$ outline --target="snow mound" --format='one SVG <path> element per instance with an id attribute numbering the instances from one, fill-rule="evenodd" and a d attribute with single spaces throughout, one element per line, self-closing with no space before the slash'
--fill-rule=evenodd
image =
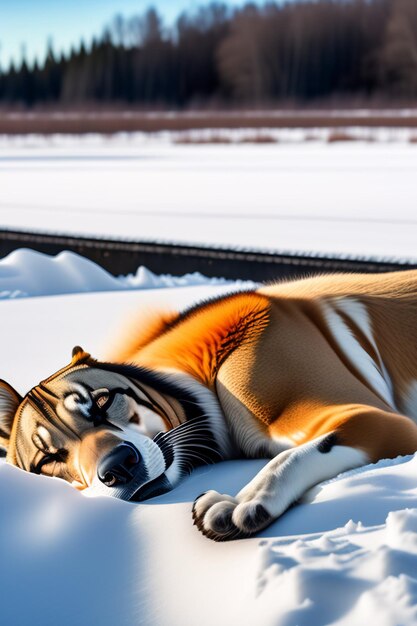
<path id="1" fill-rule="evenodd" d="M 5 299 L 21 297 L 109 291 L 118 291 L 130 289 L 152 289 L 206 285 L 226 285 L 231 282 L 220 278 L 208 278 L 197 272 L 180 277 L 165 275 L 158 276 L 145 267 L 140 266 L 134 275 L 115 277 L 95 263 L 73 252 L 65 251 L 54 257 L 28 249 L 18 249 L 0 261 L 0 299 Z"/>
<path id="2" fill-rule="evenodd" d="M 244 626 L 362 626 L 367 623 L 385 626 L 411 626 L 417 623 L 417 508 L 413 508 L 417 494 L 417 455 L 364 467 L 355 472 L 343 474 L 322 486 L 311 498 L 292 508 L 257 538 L 218 545 L 206 539 L 191 524 L 191 502 L 209 487 L 233 494 L 262 467 L 266 461 L 232 461 L 198 469 L 175 490 L 143 504 L 131 504 L 104 497 L 86 497 L 60 480 L 27 474 L 0 462 L 0 497 L 3 504 L 2 517 L 0 577 L 4 597 L 10 598 L 1 611 L 5 623 L 33 624 L 33 616 L 42 616 L 42 624 L 55 624 L 57 610 L 63 625 L 100 623 L 104 626 L 115 624 L 170 626 L 226 626 L 237 624 Z M 67 604 L 69 583 L 71 587 L 71 602 Z"/>
<path id="3" fill-rule="evenodd" d="M 69 485 L 60 480 L 33 480 L 34 476 L 1 462 L 0 467 L 0 497 L 2 504 L 0 542 L 1 555 L 0 574 L 3 601 L 1 611 L 1 623 L 22 626 L 37 624 L 52 626 L 58 622 L 64 626 L 96 624 L 128 626 L 133 623 L 131 618 L 140 608 L 133 605 L 131 591 L 133 583 L 132 566 L 144 558 L 140 540 L 132 531 L 122 502 L 115 507 L 109 499 L 90 500 L 82 497 Z M 138 594 L 134 593 L 135 602 Z"/>

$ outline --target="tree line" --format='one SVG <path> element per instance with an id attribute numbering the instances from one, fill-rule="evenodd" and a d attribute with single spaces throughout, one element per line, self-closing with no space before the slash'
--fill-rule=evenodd
<path id="1" fill-rule="evenodd" d="M 44 63 L 30 65 L 24 57 L 21 63 L 0 71 L 0 103 L 6 105 L 19 103 L 25 106 L 58 104 L 70 106 L 103 103 L 176 108 L 214 104 L 247 105 L 271 104 L 287 101 L 304 103 L 331 98 L 382 98 L 389 101 L 414 99 L 417 95 L 417 0 L 317 0 L 282 4 L 270 2 L 262 6 L 252 4 L 233 10 L 220 3 L 212 3 L 197 10 L 181 14 L 172 28 L 166 28 L 157 10 L 153 8 L 140 16 L 128 19 L 118 16 L 100 37 L 87 44 L 83 43 L 68 54 L 56 54 L 50 44 Z"/>

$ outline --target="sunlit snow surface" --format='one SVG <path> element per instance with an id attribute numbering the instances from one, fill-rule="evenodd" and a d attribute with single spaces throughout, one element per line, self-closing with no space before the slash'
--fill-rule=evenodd
<path id="1" fill-rule="evenodd" d="M 173 135 L 117 135 L 105 138 L 99 136 L 0 138 L 0 202 L 1 224 L 10 228 L 46 229 L 50 231 L 125 238 L 159 240 L 291 251 L 416 258 L 417 227 L 415 193 L 415 173 L 417 169 L 416 131 L 390 129 L 356 129 L 354 134 L 365 141 L 326 144 L 325 130 L 293 131 L 282 129 L 276 137 L 278 143 L 250 145 L 238 142 L 245 139 L 244 131 L 215 131 L 233 143 L 225 145 L 177 145 Z M 271 129 L 259 129 L 259 135 L 271 133 Z"/>
<path id="2" fill-rule="evenodd" d="M 21 626 L 36 624 L 70 626 L 137 626 L 285 626 L 363 626 L 370 623 L 380 626 L 416 625 L 417 621 L 417 498 L 417 456 L 379 463 L 347 474 L 318 487 L 257 538 L 218 545 L 200 535 L 191 522 L 191 504 L 194 498 L 207 489 L 234 494 L 262 467 L 265 461 L 235 461 L 198 469 L 175 490 L 146 504 L 130 504 L 108 498 L 85 497 L 63 481 L 27 474 L 0 461 L 0 585 L 2 601 L 0 623 Z M 72 345 L 81 344 L 97 358 L 102 358 L 124 319 L 135 311 L 163 303 L 181 308 L 196 300 L 229 290 L 230 286 L 207 286 L 167 290 L 119 291 L 11 299 L 0 301 L 2 362 L 0 375 L 22 392 L 69 361 Z M 36 278 L 28 267 L 24 275 L 22 258 L 29 264 L 30 256 L 25 252 L 9 257 L 9 290 L 13 289 L 12 273 L 19 277 L 18 289 L 29 294 Z M 71 255 L 61 255 L 59 262 L 68 278 L 71 268 L 87 268 Z M 54 285 L 57 259 L 42 259 L 42 270 Z M 94 288 L 95 269 L 90 265 L 83 278 Z M 75 271 L 72 292 L 84 284 Z"/>

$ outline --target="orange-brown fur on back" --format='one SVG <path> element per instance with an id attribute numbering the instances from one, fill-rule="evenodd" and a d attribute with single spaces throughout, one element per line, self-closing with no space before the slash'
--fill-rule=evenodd
<path id="1" fill-rule="evenodd" d="M 158 336 L 153 338 L 132 356 L 134 361 L 151 368 L 160 370 L 173 369 L 188 373 L 207 386 L 212 387 L 220 367 L 237 346 L 243 343 L 252 343 L 263 331 L 268 323 L 270 299 L 255 292 L 234 294 L 225 298 L 208 302 L 180 316 Z"/>
<path id="2" fill-rule="evenodd" d="M 252 419 L 262 436 L 297 446 L 328 432 L 339 429 L 365 407 L 392 413 L 392 408 L 372 387 L 364 374 L 337 343 L 337 337 L 324 316 L 325 306 L 336 307 L 338 317 L 367 355 L 385 364 L 393 385 L 393 397 L 400 410 L 405 406 L 404 394 L 417 376 L 417 272 L 411 272 L 371 275 L 338 275 L 322 276 L 267 286 L 253 292 L 239 293 L 204 303 L 177 317 L 155 319 L 147 332 L 123 351 L 135 362 L 160 371 L 176 371 L 186 373 L 217 392 L 224 404 L 233 403 L 235 409 L 239 405 L 248 420 Z M 343 309 L 353 303 L 367 314 L 375 340 L 375 345 Z M 228 415 L 233 429 L 239 429 L 234 416 Z"/>

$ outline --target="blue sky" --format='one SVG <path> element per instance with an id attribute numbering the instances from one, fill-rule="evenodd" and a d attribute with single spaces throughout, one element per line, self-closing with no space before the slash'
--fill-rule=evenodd
<path id="1" fill-rule="evenodd" d="M 196 7 L 207 2 L 192 0 L 124 0 L 0 0 L 0 64 L 3 68 L 8 66 L 12 58 L 19 61 L 22 55 L 22 45 L 25 46 L 27 58 L 32 61 L 35 57 L 40 59 L 44 57 L 47 39 L 52 38 L 56 50 L 67 50 L 82 38 L 89 41 L 93 35 L 101 33 L 105 25 L 111 22 L 113 16 L 118 13 L 129 16 L 144 12 L 152 4 L 157 7 L 168 23 L 173 21 L 178 13 L 183 9 Z M 243 0 L 228 0 L 227 4 L 236 6 L 243 4 Z"/>

